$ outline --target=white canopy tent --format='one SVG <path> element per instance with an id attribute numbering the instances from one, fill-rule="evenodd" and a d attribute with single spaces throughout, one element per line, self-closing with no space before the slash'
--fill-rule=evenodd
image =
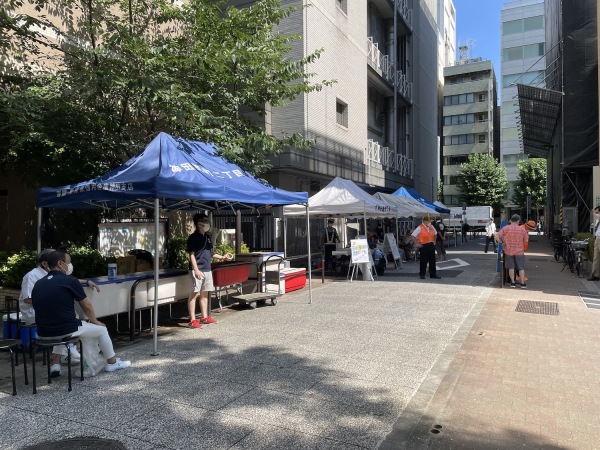
<path id="1" fill-rule="evenodd" d="M 439 213 L 415 200 L 406 197 L 402 197 L 390 194 L 378 192 L 373 196 L 383 202 L 397 209 L 398 218 L 421 217 L 425 214 L 430 214 L 433 216 L 439 216 Z"/>
<path id="2" fill-rule="evenodd" d="M 336 217 L 360 216 L 365 218 L 378 217 L 396 217 L 397 213 L 396 208 L 386 203 L 379 200 L 366 192 L 350 180 L 336 177 L 326 186 L 316 194 L 309 198 L 308 207 L 308 211 L 311 217 L 325 217 L 338 216 Z M 306 215 L 306 207 L 303 205 L 288 205 L 283 208 L 284 216 L 302 216 Z"/>
<path id="3" fill-rule="evenodd" d="M 366 192 L 350 180 L 336 177 L 326 186 L 308 200 L 308 206 L 297 204 L 284 206 L 283 211 L 284 217 L 295 217 L 308 215 L 310 217 L 362 217 L 364 221 L 364 229 L 367 230 L 367 218 L 378 217 L 389 217 L 393 218 L 397 216 L 397 209 L 377 199 Z M 284 239 L 284 251 L 287 251 L 287 243 Z M 310 250 L 310 235 L 306 235 L 308 240 Z M 310 278 L 311 268 L 309 264 L 309 280 Z"/>

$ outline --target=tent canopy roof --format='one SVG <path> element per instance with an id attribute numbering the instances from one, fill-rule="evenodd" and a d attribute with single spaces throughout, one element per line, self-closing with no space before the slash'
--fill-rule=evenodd
<path id="1" fill-rule="evenodd" d="M 37 206 L 47 208 L 80 208 L 119 209 L 152 208 L 157 197 L 162 210 L 189 210 L 234 208 L 238 209 L 263 207 L 267 205 L 279 205 L 305 203 L 309 200 L 306 192 L 291 192 L 279 189 L 261 181 L 238 166 L 217 155 L 217 147 L 211 144 L 177 138 L 161 132 L 140 154 L 103 176 L 85 182 L 53 188 L 45 187 L 38 190 Z"/>
<path id="2" fill-rule="evenodd" d="M 377 199 L 363 190 L 350 180 L 336 177 L 326 186 L 317 193 L 308 199 L 309 211 L 310 216 L 318 217 L 337 216 L 396 217 L 396 208 Z M 306 214 L 306 207 L 299 205 L 284 206 L 284 215 L 289 216 L 301 216 Z"/>
<path id="3" fill-rule="evenodd" d="M 416 218 L 421 217 L 426 214 L 439 215 L 436 211 L 411 198 L 399 196 L 391 194 L 379 192 L 373 195 L 378 199 L 392 206 L 397 208 L 398 213 L 398 217 L 409 218 L 411 217 Z"/>
<path id="4" fill-rule="evenodd" d="M 447 214 L 451 213 L 449 209 L 435 205 L 429 202 L 419 193 L 413 189 L 408 189 L 401 187 L 391 195 L 395 195 L 405 197 L 412 198 L 416 200 L 423 205 L 427 206 L 429 208 L 434 210 L 439 213 Z"/>

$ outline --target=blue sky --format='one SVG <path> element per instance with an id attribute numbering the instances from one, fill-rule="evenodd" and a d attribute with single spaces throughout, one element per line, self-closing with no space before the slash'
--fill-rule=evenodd
<path id="1" fill-rule="evenodd" d="M 471 57 L 481 57 L 484 59 L 492 60 L 496 76 L 500 77 L 500 13 L 504 0 L 453 0 L 455 6 L 457 17 L 457 60 L 458 58 L 458 45 L 468 44 L 468 40 L 472 40 L 473 44 L 471 51 Z"/>

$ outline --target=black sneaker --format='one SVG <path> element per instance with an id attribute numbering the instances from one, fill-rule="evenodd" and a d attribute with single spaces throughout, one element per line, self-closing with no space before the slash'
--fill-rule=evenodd
<path id="1" fill-rule="evenodd" d="M 524 283 L 521 284 L 521 289 L 526 289 L 527 287 L 528 286 Z"/>
<path id="2" fill-rule="evenodd" d="M 510 287 L 512 288 L 516 288 L 516 283 L 510 283 Z"/>

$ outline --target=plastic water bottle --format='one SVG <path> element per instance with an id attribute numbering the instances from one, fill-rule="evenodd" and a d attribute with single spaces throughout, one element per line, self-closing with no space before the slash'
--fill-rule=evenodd
<path id="1" fill-rule="evenodd" d="M 108 266 L 108 279 L 115 279 L 117 275 L 117 264 L 115 263 L 109 263 Z"/>

